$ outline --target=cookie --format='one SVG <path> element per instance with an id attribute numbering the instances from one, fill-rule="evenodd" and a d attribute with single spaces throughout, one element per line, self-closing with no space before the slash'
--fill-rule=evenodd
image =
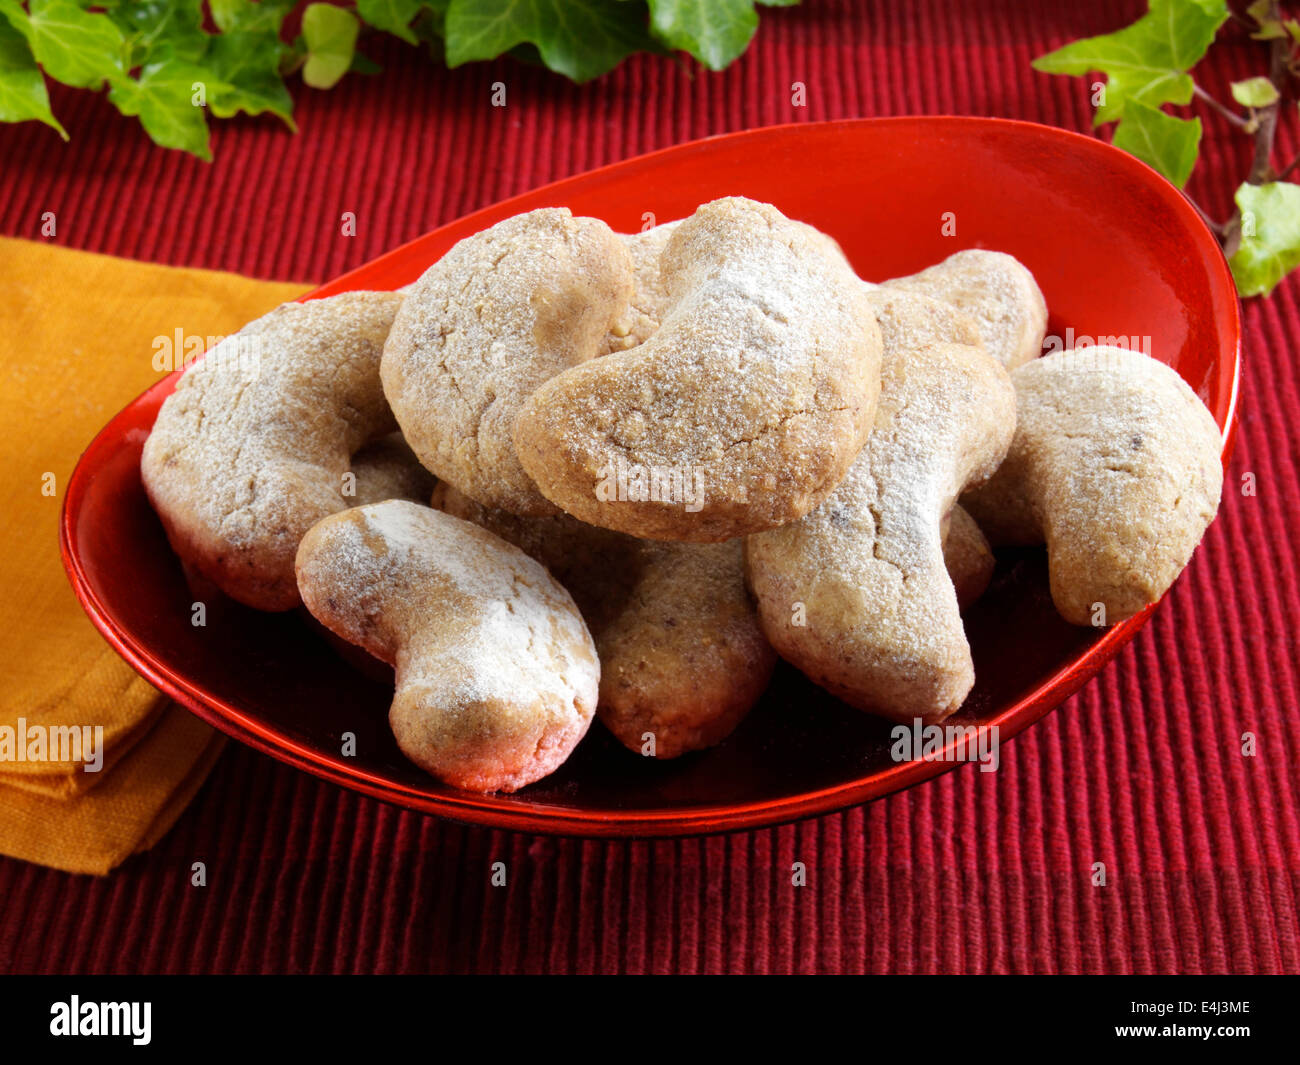
<path id="1" fill-rule="evenodd" d="M 538 386 L 568 368 L 594 358 L 612 326 L 625 314 L 633 292 L 633 267 L 623 243 L 601 220 L 574 217 L 567 208 L 545 208 L 514 216 L 457 243 L 411 287 L 387 341 L 381 367 L 383 387 L 407 441 L 426 468 L 484 505 L 530 516 L 555 513 L 557 508 L 540 494 L 517 459 L 511 433 L 519 407 Z"/>
<path id="2" fill-rule="evenodd" d="M 974 322 L 979 330 L 986 351 L 1010 370 L 1041 355 L 1047 321 L 1046 302 L 1032 274 L 1010 254 L 979 249 L 968 249 L 954 254 L 938 264 L 911 276 L 887 280 L 881 287 L 924 295 L 950 305 Z"/>
<path id="3" fill-rule="evenodd" d="M 393 499 L 404 499 L 415 502 L 426 502 L 435 488 L 436 479 L 422 466 L 401 435 L 395 432 L 377 439 L 366 445 L 351 458 L 351 470 L 355 479 L 350 497 L 346 486 L 343 495 L 350 505 L 357 506 Z"/>
<path id="4" fill-rule="evenodd" d="M 869 293 L 868 300 L 875 314 L 882 338 L 882 358 L 884 363 L 906 351 L 938 344 L 959 344 L 983 349 L 983 341 L 976 323 L 950 305 L 920 294 L 863 282 Z M 975 521 L 959 506 L 954 506 L 942 523 L 943 550 L 946 567 L 956 590 L 959 606 L 963 611 L 983 594 L 991 580 L 995 562 L 991 548 Z"/>
<path id="5" fill-rule="evenodd" d="M 1216 513 L 1222 487 L 1221 434 L 1211 414 L 1175 370 L 1138 351 L 1098 345 L 1049 355 L 1017 369 L 1012 376 L 1017 398 L 1017 430 L 1004 464 L 989 483 L 963 497 L 963 503 L 995 544 L 1047 544 L 1052 597 L 1062 617 L 1077 625 L 1109 625 L 1127 619 L 1161 598 L 1185 566 Z"/>
<path id="6" fill-rule="evenodd" d="M 760 627 L 754 604 L 745 587 L 742 543 L 699 544 L 647 541 L 588 525 L 566 515 L 528 519 L 481 506 L 442 483 L 434 494 L 434 505 L 492 531 L 538 560 L 569 590 L 587 622 L 602 665 L 598 716 L 616 737 L 631 750 L 663 759 L 715 745 L 729 735 L 765 690 L 777 658 Z"/>
<path id="7" fill-rule="evenodd" d="M 991 582 L 995 566 L 995 560 L 991 546 L 976 522 L 964 508 L 954 504 L 942 528 L 943 556 L 946 570 L 953 584 L 959 608 L 963 612 L 983 595 Z"/>
<path id="8" fill-rule="evenodd" d="M 948 303 L 914 292 L 874 285 L 867 293 L 867 302 L 875 316 L 882 337 L 882 362 L 888 360 L 891 354 L 944 343 L 984 348 L 984 343 L 977 323 Z"/>
<path id="9" fill-rule="evenodd" d="M 634 281 L 632 298 L 624 314 L 612 327 L 598 353 L 602 355 L 617 351 L 626 351 L 646 341 L 657 331 L 669 304 L 669 298 L 660 260 L 669 239 L 681 222 L 677 220 L 663 223 L 644 231 L 620 237 L 628 251 L 633 267 Z M 811 239 L 821 244 L 827 254 L 848 264 L 841 248 L 834 239 L 810 226 L 795 222 Z"/>
<path id="10" fill-rule="evenodd" d="M 938 344 L 890 354 L 886 359 L 880 404 L 871 436 L 843 483 L 822 506 L 794 524 L 747 538 L 747 569 L 765 633 L 780 654 L 819 684 L 851 704 L 896 721 L 939 721 L 959 708 L 974 683 L 974 672 L 955 590 L 945 565 L 941 524 L 962 489 L 987 477 L 996 469 L 1011 440 L 1015 422 L 1015 396 L 1005 369 L 980 349 L 962 345 Z"/>
<path id="11" fill-rule="evenodd" d="M 869 432 L 879 390 L 879 335 L 858 278 L 809 227 L 790 221 L 771 205 L 730 197 L 704 205 L 674 230 L 659 260 L 669 300 L 660 329 L 641 345 L 570 368 L 542 385 L 522 404 L 513 435 L 519 459 L 545 496 L 582 521 L 645 538 L 717 542 L 793 521 L 816 506 L 838 485 Z"/>
<path id="12" fill-rule="evenodd" d="M 680 224 L 678 220 L 664 223 L 635 234 L 619 235 L 628 253 L 633 272 L 632 296 L 624 311 L 612 325 L 597 354 L 603 355 L 632 348 L 644 342 L 657 331 L 668 303 L 668 297 L 660 264 L 661 255 L 671 236 Z"/>
<path id="13" fill-rule="evenodd" d="M 414 764 L 454 787 L 481 792 L 514 791 L 548 775 L 564 762 L 587 730 L 595 710 L 601 670 L 591 638 L 569 594 L 532 558 L 484 529 L 422 505 L 392 500 L 355 508 L 325 519 L 305 535 L 297 553 L 297 579 L 305 607 L 328 629 L 395 667 L 395 694 L 388 718 L 399 747 Z"/>
<path id="14" fill-rule="evenodd" d="M 397 428 L 380 386 L 379 365 L 383 344 L 403 297 L 393 293 L 351 292 L 328 298 L 282 305 L 223 341 L 186 372 L 160 410 L 140 460 L 143 484 L 176 553 L 233 599 L 262 610 L 288 610 L 299 603 L 292 562 L 301 536 L 322 518 L 350 506 L 352 499 L 343 495 L 350 459 L 364 444 Z"/>

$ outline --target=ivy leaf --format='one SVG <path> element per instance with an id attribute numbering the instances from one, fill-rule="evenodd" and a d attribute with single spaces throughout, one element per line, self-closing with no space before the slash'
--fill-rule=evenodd
<path id="1" fill-rule="evenodd" d="M 1275 85 L 1266 77 L 1258 76 L 1240 81 L 1232 82 L 1230 87 L 1232 96 L 1236 102 L 1246 107 L 1259 108 L 1275 103 L 1279 98 L 1279 93 Z"/>
<path id="2" fill-rule="evenodd" d="M 708 3 L 700 3 L 696 0 L 649 0 L 652 32 L 670 47 L 689 52 L 711 70 L 721 70 L 737 58 L 748 46 L 757 28 L 758 19 L 753 0 L 714 0 Z"/>
<path id="3" fill-rule="evenodd" d="M 225 119 L 239 112 L 255 115 L 270 112 L 282 119 L 290 130 L 297 131 L 292 116 L 293 101 L 279 73 L 279 68 L 283 47 L 278 35 L 264 24 L 262 29 L 231 31 L 212 38 L 204 63 L 207 72 L 208 104 L 215 116 Z"/>
<path id="4" fill-rule="evenodd" d="M 253 33 L 269 32 L 278 36 L 285 16 L 295 5 L 295 0 L 262 0 L 258 2 L 251 0 L 209 0 L 209 6 L 218 29 L 224 32 L 243 31 Z"/>
<path id="5" fill-rule="evenodd" d="M 122 77 L 114 81 L 108 98 L 124 115 L 137 116 L 152 139 L 162 147 L 185 150 L 206 161 L 211 161 L 205 109 L 194 102 L 196 84 L 207 82 L 205 68 L 190 60 L 171 57 L 144 67 L 137 78 Z"/>
<path id="6" fill-rule="evenodd" d="M 447 66 L 454 68 L 472 61 L 494 58 L 524 43 L 535 45 L 545 65 L 579 83 L 608 72 L 629 55 L 640 50 L 658 51 L 662 47 L 651 37 L 639 15 L 645 12 L 644 5 L 615 0 L 451 0 L 445 15 L 445 41 Z"/>
<path id="7" fill-rule="evenodd" d="M 308 3 L 302 14 L 302 32 L 292 44 L 280 40 L 284 19 L 296 6 L 295 0 L 207 0 L 123 0 L 0 0 L 0 122 L 36 119 L 67 135 L 50 110 L 46 76 L 76 88 L 100 90 L 107 84 L 110 100 L 125 114 L 136 117 L 157 143 L 209 158 L 206 109 L 216 117 L 274 112 L 293 129 L 291 98 L 283 77 L 300 69 L 308 86 L 330 88 L 349 71 L 376 72 L 380 67 L 355 49 L 362 22 L 412 44 L 428 43 L 431 54 L 451 66 L 504 55 L 543 65 L 578 82 L 595 78 L 637 51 L 665 54 L 683 48 L 714 70 L 731 62 L 751 41 L 758 18 L 756 7 L 789 7 L 800 0 L 716 0 L 711 4 L 672 0 L 354 0 Z"/>
<path id="8" fill-rule="evenodd" d="M 307 52 L 307 58 L 303 68 L 303 81 L 313 88 L 326 89 L 333 87 L 349 69 L 353 58 L 359 27 L 355 16 L 348 10 L 317 2 L 308 5 L 303 15 L 302 26 Z"/>
<path id="9" fill-rule="evenodd" d="M 5 0 L 0 5 L 0 11 L 14 28 L 25 37 L 34 56 L 46 74 L 55 80 L 74 87 L 99 89 L 105 81 L 126 74 L 123 59 L 124 39 L 118 26 L 106 14 L 87 12 L 72 0 L 31 0 L 28 13 L 14 0 Z"/>
<path id="10" fill-rule="evenodd" d="M 445 19 L 450 0 L 442 0 L 435 4 L 426 2 L 423 6 L 425 10 L 414 23 L 413 30 L 420 42 L 427 44 L 430 56 L 434 62 L 446 65 L 445 32 Z"/>
<path id="11" fill-rule="evenodd" d="M 203 29 L 202 0 L 137 0 L 109 9 L 108 16 L 122 31 L 126 39 L 129 55 L 126 65 L 130 68 L 141 66 L 153 58 L 161 58 L 164 51 L 178 58 L 198 60 L 207 48 L 208 36 Z"/>
<path id="12" fill-rule="evenodd" d="M 1246 8 L 1246 13 L 1257 25 L 1258 29 L 1250 35 L 1257 40 L 1269 40 L 1283 37 L 1287 34 L 1281 20 L 1274 17 L 1271 0 L 1256 0 Z"/>
<path id="13" fill-rule="evenodd" d="M 1260 26 L 1258 30 L 1250 34 L 1252 39 L 1263 41 L 1286 37 L 1288 32 L 1281 21 L 1271 20 Z"/>
<path id="14" fill-rule="evenodd" d="M 69 139 L 67 133 L 52 113 L 45 81 L 26 41 L 22 34 L 5 20 L 0 20 L 0 122 L 18 122 L 36 119 L 55 129 L 65 141 Z"/>
<path id="15" fill-rule="evenodd" d="M 1300 265 L 1300 185 L 1282 181 L 1256 186 L 1245 182 L 1236 190 L 1235 199 L 1242 216 L 1241 242 L 1228 262 L 1241 296 L 1267 295 L 1283 277 Z"/>
<path id="16" fill-rule="evenodd" d="M 431 33 L 441 38 L 445 37 L 445 26 L 446 14 L 453 0 L 422 0 L 421 6 L 424 12 L 416 27 L 417 35 L 423 39 L 426 34 L 419 31 L 423 25 L 426 29 L 426 33 Z"/>
<path id="17" fill-rule="evenodd" d="M 418 44 L 418 39 L 410 25 L 421 7 L 420 0 L 357 0 L 356 13 L 365 22 L 377 29 L 395 35 L 410 44 Z"/>
<path id="18" fill-rule="evenodd" d="M 1113 33 L 1077 41 L 1033 61 L 1033 68 L 1045 73 L 1080 75 L 1096 70 L 1107 74 L 1106 95 L 1095 116 L 1095 125 L 1116 120 L 1124 116 L 1128 102 L 1135 100 L 1156 109 L 1164 103 L 1188 104 L 1193 93 L 1193 80 L 1186 72 L 1203 57 L 1221 25 L 1229 16 L 1226 0 L 1150 0 L 1148 13 L 1131 25 Z"/>
<path id="19" fill-rule="evenodd" d="M 1130 100 L 1126 106 L 1123 119 L 1116 128 L 1113 140 L 1114 145 L 1132 154 L 1159 172 L 1180 189 L 1184 186 L 1196 162 L 1202 131 L 1200 119 L 1183 120 L 1135 100 Z"/>

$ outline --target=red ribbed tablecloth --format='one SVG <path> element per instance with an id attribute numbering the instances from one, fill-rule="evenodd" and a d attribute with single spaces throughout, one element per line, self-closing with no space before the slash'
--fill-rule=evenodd
<path id="1" fill-rule="evenodd" d="M 75 877 L 0 858 L 0 971 L 225 972 L 559 971 L 563 972 L 1300 971 L 1300 708 L 1297 704 L 1297 432 L 1300 288 L 1292 278 L 1269 300 L 1246 303 L 1240 434 L 1219 517 L 1196 558 L 1150 623 L 1095 682 L 1006 748 L 997 774 L 967 766 L 870 806 L 785 827 L 722 837 L 639 843 L 583 842 L 467 828 L 382 805 L 232 744 L 192 806 L 160 845 L 104 879 Z M 594 84 L 577 88 L 540 70 L 505 62 L 446 72 L 397 42 L 382 50 L 380 78 L 350 77 L 330 93 L 296 89 L 298 137 L 268 120 L 215 123 L 213 165 L 155 148 L 101 98 L 58 90 L 53 97 L 72 144 L 33 124 L 0 128 L 0 231 L 36 238 L 43 210 L 57 210 L 60 242 L 106 253 L 290 279 L 328 278 L 472 209 L 575 172 L 703 135 L 786 121 L 940 112 L 1017 117 L 1086 131 L 1091 114 L 1083 81 L 1034 74 L 1029 60 L 1053 46 L 1131 22 L 1144 4 L 921 0 L 859 4 L 807 0 L 801 8 L 768 10 L 750 53 L 721 75 L 658 59 L 639 59 Z M 1242 137 L 1206 111 L 1205 163 L 1188 191 L 1222 213 L 1249 157 Z M 1228 28 L 1206 83 L 1226 96 L 1226 81 L 1257 73 L 1258 51 Z M 206 890 L 188 888 L 189 864 L 202 858 L 210 871 Z M 1294 113 L 1284 120 L 1279 159 L 1297 150 Z M 508 107 L 489 107 L 492 81 L 508 82 Z M 509 887 L 490 887 L 489 866 L 508 862 Z M 339 238 L 341 212 L 357 212 L 357 237 Z M 1243 471 L 1255 473 L 1259 494 L 1244 498 L 1238 488 Z M 791 862 L 807 864 L 808 886 L 790 886 Z M 807 84 L 807 108 L 790 107 L 793 81 Z M 1258 736 L 1258 756 L 1240 754 L 1245 731 Z M 1107 887 L 1092 887 L 1092 866 L 1106 864 Z"/>

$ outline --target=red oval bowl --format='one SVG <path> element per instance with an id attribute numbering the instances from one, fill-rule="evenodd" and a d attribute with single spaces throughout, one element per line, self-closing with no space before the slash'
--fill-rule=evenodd
<path id="1" fill-rule="evenodd" d="M 562 181 L 470 214 L 329 283 L 304 299 L 360 288 L 393 289 L 414 280 L 458 240 L 515 213 L 558 204 L 626 231 L 686 215 L 702 202 L 734 193 L 764 200 L 836 237 L 862 276 L 871 280 L 911 273 L 965 247 L 1009 251 L 1033 270 L 1051 307 L 1049 334 L 1149 338 L 1153 356 L 1175 367 L 1207 404 L 1223 431 L 1225 463 L 1233 434 L 1240 321 L 1233 283 L 1219 247 L 1181 194 L 1141 162 L 1096 140 L 1056 129 L 1006 120 L 928 117 L 791 125 L 736 133 L 663 150 Z M 298 614 L 263 615 L 230 603 L 210 603 L 206 628 L 190 627 L 192 595 L 141 488 L 140 451 L 161 403 L 177 383 L 175 373 L 140 396 L 110 422 L 85 451 L 69 483 L 61 529 L 62 555 L 78 599 L 107 640 L 152 683 L 215 727 L 285 762 L 373 796 L 463 821 L 513 829 L 593 836 L 667 836 L 753 827 L 847 807 L 903 788 L 951 768 L 952 761 L 892 761 L 888 726 L 840 703 L 782 664 L 764 698 L 733 736 L 715 749 L 663 764 L 624 750 L 597 724 L 561 771 L 515 795 L 476 795 L 441 786 L 402 758 L 386 725 L 391 688 L 344 662 Z M 1091 678 L 1142 625 L 1151 611 L 1107 631 L 1073 628 L 1059 619 L 1050 602 L 1041 550 L 1001 555 L 993 586 L 965 617 L 979 681 L 954 723 L 997 726 L 1004 741 L 1042 716 Z M 339 754 L 344 731 L 358 737 L 355 757 Z"/>

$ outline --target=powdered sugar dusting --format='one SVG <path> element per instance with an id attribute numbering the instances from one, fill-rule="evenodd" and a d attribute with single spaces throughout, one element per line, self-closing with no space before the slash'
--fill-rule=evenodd
<path id="1" fill-rule="evenodd" d="M 822 505 L 798 522 L 747 539 L 750 576 L 767 632 L 777 650 L 820 683 L 855 704 L 896 719 L 940 718 L 959 707 L 974 679 L 955 592 L 943 559 L 941 523 L 962 485 L 989 474 L 1004 454 L 1014 426 L 1014 398 L 1006 373 L 980 350 L 966 346 L 932 344 L 920 349 L 887 352 L 880 404 L 871 436 L 842 483 Z M 805 604 L 804 624 L 792 622 L 791 603 Z"/>
<path id="2" fill-rule="evenodd" d="M 1158 599 L 1180 573 L 1216 512 L 1222 485 L 1219 430 L 1212 416 L 1175 370 L 1140 352 L 1108 346 L 1093 346 L 1051 354 L 1017 369 L 1014 376 L 1019 413 L 1017 432 L 1006 462 L 989 484 L 970 495 L 970 508 L 996 542 L 1047 542 L 1053 598 L 1062 615 L 1075 624 L 1115 624 Z M 1105 608 L 1104 620 L 1093 619 L 1098 603 Z"/>
<path id="3" fill-rule="evenodd" d="M 383 386 L 412 449 L 429 469 L 482 503 L 525 514 L 551 514 L 556 509 L 538 491 L 515 457 L 511 433 L 520 404 L 542 383 L 567 368 L 596 356 L 614 319 L 625 311 L 633 289 L 632 265 L 622 243 L 602 220 L 575 217 L 565 208 L 545 208 L 514 216 L 459 242 L 416 283 L 394 325 L 382 362 Z"/>
<path id="4" fill-rule="evenodd" d="M 630 255 L 633 272 L 633 292 L 627 308 L 611 327 L 599 351 L 601 355 L 630 349 L 644 342 L 657 331 L 668 302 L 660 262 L 662 253 L 672 235 L 680 225 L 680 219 L 660 224 L 646 231 L 619 237 Z"/>
<path id="5" fill-rule="evenodd" d="M 542 386 L 526 404 L 515 432 L 526 467 L 551 498 L 580 519 L 637 535 L 713 541 L 787 521 L 807 511 L 839 481 L 868 430 L 877 390 L 879 338 L 860 283 L 835 247 L 809 227 L 790 221 L 769 205 L 731 197 L 705 205 L 675 229 L 660 259 L 669 306 L 657 333 L 637 347 L 573 369 Z M 654 501 L 604 506 L 594 497 L 600 470 L 618 463 L 676 469 L 702 467 L 706 498 L 702 512 L 685 517 Z"/>
<path id="6" fill-rule="evenodd" d="M 357 508 L 333 522 L 327 550 L 313 549 L 309 579 L 326 587 L 342 620 L 341 636 L 364 644 L 364 625 L 348 623 L 349 604 L 357 604 L 360 615 L 385 618 L 379 634 L 388 658 L 396 658 L 405 683 L 444 688 L 453 680 L 457 699 L 500 700 L 521 707 L 546 698 L 569 704 L 591 673 L 595 650 L 571 598 L 538 563 L 514 547 L 475 526 L 425 506 L 397 500 Z"/>
<path id="7" fill-rule="evenodd" d="M 882 287 L 904 289 L 948 303 L 977 323 L 987 352 L 1010 370 L 1041 353 L 1047 319 L 1046 303 L 1031 273 L 1013 257 L 1005 253 L 978 249 L 968 249 L 956 253 L 938 264 L 909 277 L 890 279 Z"/>
<path id="8" fill-rule="evenodd" d="M 162 408 L 142 454 L 142 478 L 176 550 L 233 597 L 263 609 L 287 609 L 297 601 L 292 558 L 302 534 L 319 519 L 349 505 L 341 493 L 350 456 L 368 440 L 396 428 L 378 380 L 380 352 L 402 297 L 388 293 L 355 292 L 300 304 L 285 304 L 219 344 L 202 362 L 188 370 Z M 235 349 L 257 352 L 253 365 L 227 357 Z"/>

